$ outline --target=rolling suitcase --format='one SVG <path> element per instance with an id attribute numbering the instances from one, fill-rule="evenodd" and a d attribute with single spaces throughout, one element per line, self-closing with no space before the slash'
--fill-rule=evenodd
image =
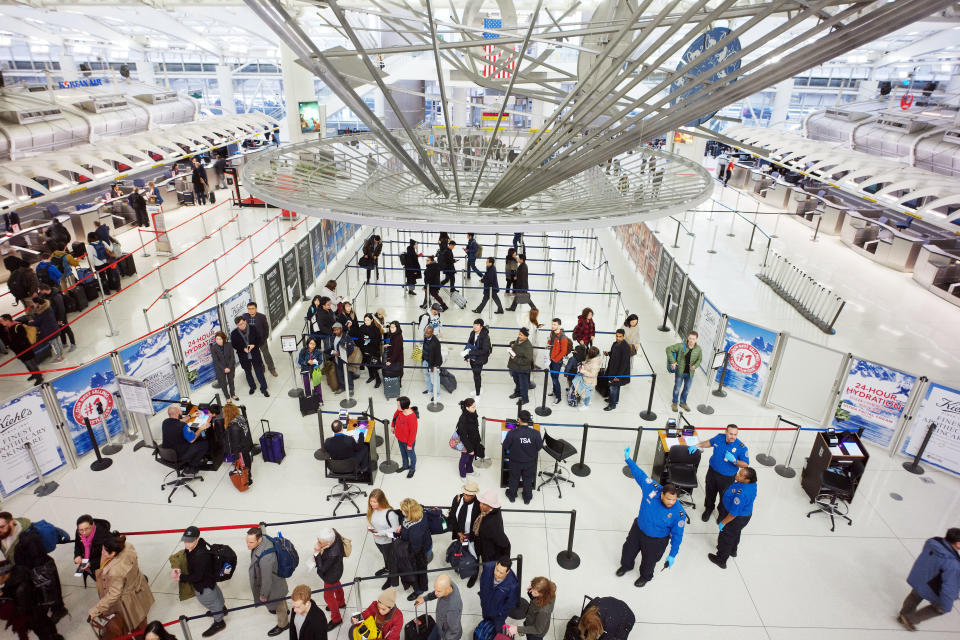
<path id="1" fill-rule="evenodd" d="M 401 389 L 400 377 L 384 377 L 383 382 L 384 394 L 386 399 L 391 399 L 399 397 Z"/>
<path id="2" fill-rule="evenodd" d="M 73 257 L 79 260 L 86 255 L 86 245 L 82 242 L 72 242 L 70 252 Z"/>
<path id="3" fill-rule="evenodd" d="M 436 626 L 436 623 L 433 617 L 429 615 L 427 611 L 426 602 L 424 602 L 425 613 L 422 615 L 417 615 L 418 609 L 416 604 L 414 604 L 415 610 L 415 617 L 404 625 L 404 640 L 427 640 L 430 636 Z"/>
<path id="4" fill-rule="evenodd" d="M 606 372 L 605 368 L 600 370 L 598 377 L 598 381 L 595 388 L 596 392 L 604 398 L 610 397 L 610 380 L 606 376 Z"/>
<path id="5" fill-rule="evenodd" d="M 133 255 L 131 254 L 124 254 L 118 263 L 118 265 L 121 277 L 125 277 L 133 275 L 136 275 L 137 271 Z"/>
<path id="6" fill-rule="evenodd" d="M 266 424 L 265 431 L 259 441 L 264 462 L 281 463 L 285 456 L 285 452 L 283 434 L 278 432 L 271 432 L 268 420 L 261 419 L 261 425 L 262 429 Z"/>
<path id="7" fill-rule="evenodd" d="M 299 395 L 299 401 L 300 411 L 302 416 L 312 415 L 317 413 L 319 409 L 320 400 L 318 396 L 313 394 L 307 395 Z"/>
<path id="8" fill-rule="evenodd" d="M 451 300 L 458 308 L 463 309 L 467 306 L 467 300 L 464 295 L 458 291 L 454 291 L 450 296 Z"/>
<path id="9" fill-rule="evenodd" d="M 457 381 L 453 374 L 446 369 L 440 368 L 439 377 L 439 382 L 445 391 L 452 394 L 457 389 Z"/>

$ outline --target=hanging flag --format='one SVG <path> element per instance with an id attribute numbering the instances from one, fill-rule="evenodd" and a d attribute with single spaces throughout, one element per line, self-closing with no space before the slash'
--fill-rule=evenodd
<path id="1" fill-rule="evenodd" d="M 516 62 L 514 58 L 514 52 L 510 52 L 508 60 L 506 64 L 503 68 L 497 66 L 503 52 L 502 48 L 494 44 L 484 45 L 484 52 L 483 59 L 493 64 L 484 64 L 482 68 L 482 76 L 500 79 L 509 79 L 511 76 L 511 72 L 515 70 Z M 483 27 L 491 29 L 502 29 L 502 20 L 498 18 L 483 18 Z M 488 40 L 498 39 L 500 36 L 496 33 L 483 32 L 483 39 Z"/>

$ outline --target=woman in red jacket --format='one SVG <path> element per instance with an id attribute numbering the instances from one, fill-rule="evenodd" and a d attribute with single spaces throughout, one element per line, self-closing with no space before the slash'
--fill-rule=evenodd
<path id="1" fill-rule="evenodd" d="M 400 640 L 403 627 L 403 616 L 400 610 L 395 606 L 396 600 L 396 590 L 391 587 L 382 592 L 377 599 L 360 614 L 362 619 L 355 616 L 351 620 L 354 625 L 358 625 L 368 618 L 372 618 L 374 623 L 379 631 L 379 640 Z M 348 636 L 353 638 L 353 628 Z"/>
<path id="2" fill-rule="evenodd" d="M 578 318 L 577 324 L 573 332 L 573 338 L 580 344 L 586 347 L 591 346 L 596 332 L 595 325 L 593 319 L 594 311 L 589 308 L 584 308 L 581 314 Z"/>
<path id="3" fill-rule="evenodd" d="M 408 470 L 407 477 L 412 478 L 415 472 L 416 462 L 415 445 L 418 423 L 416 414 L 410 406 L 410 398 L 401 395 L 397 400 L 397 409 L 392 420 L 392 430 L 399 444 L 402 461 L 402 465 L 398 472 Z"/>

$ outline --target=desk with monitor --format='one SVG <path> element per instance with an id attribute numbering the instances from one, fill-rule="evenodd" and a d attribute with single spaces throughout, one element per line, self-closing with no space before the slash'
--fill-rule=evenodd
<path id="1" fill-rule="evenodd" d="M 689 426 L 684 429 L 675 431 L 671 430 L 669 436 L 667 430 L 658 431 L 658 436 L 651 478 L 662 484 L 664 481 L 664 476 L 669 460 L 669 451 L 671 446 L 678 445 L 693 446 L 700 442 L 699 437 L 695 429 Z"/>
<path id="2" fill-rule="evenodd" d="M 505 451 L 501 457 L 500 482 L 500 487 L 505 489 L 508 485 L 510 467 L 509 462 L 509 456 Z M 515 423 L 506 421 L 501 423 L 500 436 L 501 446 L 510 431 L 515 427 Z M 541 432 L 540 423 L 534 423 L 530 425 L 536 431 Z M 537 462 L 537 467 L 534 471 L 534 477 L 537 477 L 539 466 L 539 456 Z"/>
<path id="3" fill-rule="evenodd" d="M 345 422 L 341 419 L 345 425 L 344 430 L 341 432 L 353 438 L 369 449 L 369 473 L 363 475 L 361 482 L 372 485 L 375 481 L 376 475 L 378 468 L 378 457 L 375 436 L 376 420 L 370 420 L 362 415 L 357 417 L 349 417 L 349 414 Z"/>
<path id="4" fill-rule="evenodd" d="M 855 494 L 865 467 L 869 459 L 869 453 L 855 431 L 818 432 L 801 475 L 801 484 L 812 503 L 823 491 L 824 483 L 823 476 L 828 470 L 845 474 L 850 478 L 850 491 L 846 501 L 850 502 Z"/>

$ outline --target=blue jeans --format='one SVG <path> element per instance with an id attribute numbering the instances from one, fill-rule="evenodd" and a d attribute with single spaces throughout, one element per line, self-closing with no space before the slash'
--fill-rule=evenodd
<path id="1" fill-rule="evenodd" d="M 594 387 L 588 385 L 585 381 L 582 375 L 579 374 L 574 377 L 572 384 L 574 391 L 582 398 L 584 406 L 589 406 Z"/>
<path id="2" fill-rule="evenodd" d="M 428 366 L 423 365 L 424 376 L 426 387 L 426 389 L 430 395 L 433 395 L 434 390 L 433 377 L 434 374 Z"/>
<path id="3" fill-rule="evenodd" d="M 529 378 L 529 371 L 517 371 L 511 370 L 510 373 L 515 385 L 514 393 L 519 394 L 525 402 L 529 400 L 528 395 L 530 379 Z"/>
<path id="4" fill-rule="evenodd" d="M 479 270 L 476 265 L 476 256 L 472 257 L 468 256 L 467 259 L 466 277 L 469 279 L 472 271 L 482 278 L 484 273 Z"/>
<path id="5" fill-rule="evenodd" d="M 553 393 L 556 398 L 560 399 L 562 398 L 560 382 L 559 381 L 562 362 L 556 362 L 550 361 L 549 369 L 551 373 Z"/>
<path id="6" fill-rule="evenodd" d="M 406 443 L 399 443 L 400 452 L 401 454 L 402 466 L 407 467 L 411 470 L 415 470 L 416 464 L 415 444 L 411 445 L 408 451 Z"/>
<path id="7" fill-rule="evenodd" d="M 522 242 L 522 232 L 520 233 L 514 233 L 512 241 L 513 248 L 519 251 L 519 247 Z"/>
<path id="8" fill-rule="evenodd" d="M 620 385 L 611 382 L 609 388 L 609 392 L 608 405 L 612 408 L 616 406 L 619 400 L 620 390 Z"/>
<path id="9" fill-rule="evenodd" d="M 672 394 L 672 404 L 682 403 L 686 403 L 689 389 L 691 383 L 692 377 L 689 373 L 675 373 L 675 381 Z"/>

